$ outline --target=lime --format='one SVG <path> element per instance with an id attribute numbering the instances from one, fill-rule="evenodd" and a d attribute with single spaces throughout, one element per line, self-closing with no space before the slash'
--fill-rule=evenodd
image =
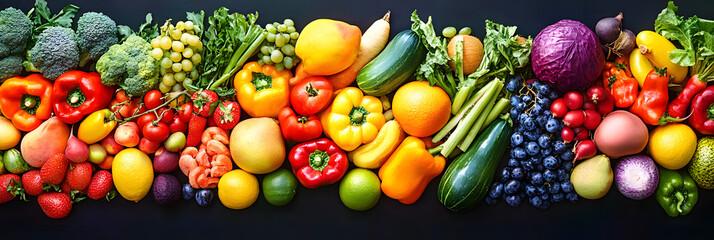
<path id="1" fill-rule="evenodd" d="M 283 206 L 289 204 L 293 199 L 295 195 L 298 184 L 296 177 L 288 170 L 284 169 L 280 169 L 276 171 L 265 176 L 262 184 L 263 194 L 266 200 L 271 204 L 275 206 Z"/>
<path id="2" fill-rule="evenodd" d="M 377 175 L 372 171 L 365 169 L 361 169 L 354 169 L 347 173 L 342 180 L 339 187 L 339 195 L 344 205 L 353 210 L 360 211 L 369 210 L 377 204 L 381 195 L 380 181 Z"/>

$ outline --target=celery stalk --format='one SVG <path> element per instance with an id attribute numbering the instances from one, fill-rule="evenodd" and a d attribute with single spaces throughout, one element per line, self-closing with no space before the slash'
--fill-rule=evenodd
<path id="1" fill-rule="evenodd" d="M 447 124 L 435 135 L 432 141 L 435 143 L 443 139 L 451 130 L 457 126 L 457 125 L 474 105 L 475 105 L 491 86 L 493 84 L 489 83 L 477 92 L 468 102 L 455 116 L 451 118 Z"/>
<path id="2" fill-rule="evenodd" d="M 496 96 L 495 96 L 488 100 L 487 105 L 485 109 L 479 115 L 475 123 L 468 132 L 466 136 L 462 141 L 459 146 L 462 151 L 466 151 L 478 134 L 480 130 L 485 124 L 484 124 L 495 104 L 496 100 Z M 500 92 L 503 86 L 501 83 L 497 87 L 496 93 Z"/>
<path id="3" fill-rule="evenodd" d="M 496 104 L 488 116 L 484 125 L 482 125 L 481 130 L 480 128 L 479 132 L 483 130 L 500 116 L 507 109 L 510 104 L 510 100 L 505 98 L 501 98 Z"/>
<path id="4" fill-rule="evenodd" d="M 451 134 L 444 144 L 444 148 L 441 152 L 443 156 L 448 156 L 457 146 L 468 132 L 468 130 L 472 127 L 478 116 L 483 110 L 486 106 L 489 99 L 494 98 L 497 94 L 497 90 L 504 85 L 499 81 L 495 81 L 497 84 L 490 86 L 486 94 L 481 98 L 465 117 L 458 125 L 455 130 Z"/>

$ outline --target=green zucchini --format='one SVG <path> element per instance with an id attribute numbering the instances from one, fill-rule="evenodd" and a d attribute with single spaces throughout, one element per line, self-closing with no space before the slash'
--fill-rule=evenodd
<path id="1" fill-rule="evenodd" d="M 368 95 L 377 96 L 383 96 L 395 90 L 405 82 L 408 78 L 412 76 L 419 66 L 425 60 L 427 51 L 417 34 L 410 30 L 406 30 L 397 34 L 388 44 L 379 55 L 369 62 L 365 67 L 361 69 L 356 78 L 357 85 Z"/>
<path id="2" fill-rule="evenodd" d="M 441 203 L 449 209 L 457 212 L 470 209 L 477 205 L 485 196 L 490 186 L 497 167 L 507 148 L 512 129 L 509 123 L 499 118 L 491 124 L 477 139 L 466 152 L 458 156 L 448 167 L 441 179 L 438 189 L 438 197 Z"/>

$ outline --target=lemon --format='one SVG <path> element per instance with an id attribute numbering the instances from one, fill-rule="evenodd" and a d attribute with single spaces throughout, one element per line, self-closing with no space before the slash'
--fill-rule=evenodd
<path id="1" fill-rule="evenodd" d="M 380 180 L 378 176 L 372 171 L 365 169 L 361 169 L 354 169 L 347 173 L 342 180 L 339 186 L 339 195 L 344 205 L 353 210 L 360 211 L 369 210 L 377 204 L 381 196 Z"/>
<path id="2" fill-rule="evenodd" d="M 153 166 L 151 160 L 146 154 L 135 148 L 128 148 L 119 152 L 114 158 L 112 165 L 112 174 L 114 185 L 121 196 L 130 201 L 138 202 L 145 197 L 151 188 L 154 176 Z"/>
<path id="3" fill-rule="evenodd" d="M 665 168 L 672 170 L 677 170 L 685 166 L 692 158 L 697 146 L 697 137 L 695 132 L 687 125 L 678 123 L 671 123 L 656 128 L 652 131 L 650 133 L 648 145 L 648 150 L 652 158 L 660 165 Z"/>
<path id="4" fill-rule="evenodd" d="M 244 209 L 252 205 L 257 200 L 259 192 L 258 180 L 255 176 L 245 171 L 237 169 L 238 170 L 233 170 L 223 175 L 220 179 L 218 185 L 218 196 L 223 205 L 232 209 Z"/>

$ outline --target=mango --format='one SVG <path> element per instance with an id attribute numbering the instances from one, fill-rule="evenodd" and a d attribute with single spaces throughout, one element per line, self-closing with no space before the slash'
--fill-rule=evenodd
<path id="1" fill-rule="evenodd" d="M 21 153 L 26 162 L 33 167 L 40 168 L 47 160 L 51 156 L 58 153 L 64 153 L 67 145 L 67 141 L 70 134 L 70 130 L 68 126 L 62 122 L 56 117 L 51 117 L 34 130 L 26 134 L 21 141 Z"/>
<path id="2" fill-rule="evenodd" d="M 295 54 L 301 59 L 304 66 L 304 70 L 311 75 L 330 75 L 338 73 L 349 67 L 355 60 L 359 52 L 361 37 L 361 32 L 359 28 L 341 21 L 326 19 L 317 19 L 305 26 L 300 35 L 295 47 Z"/>

